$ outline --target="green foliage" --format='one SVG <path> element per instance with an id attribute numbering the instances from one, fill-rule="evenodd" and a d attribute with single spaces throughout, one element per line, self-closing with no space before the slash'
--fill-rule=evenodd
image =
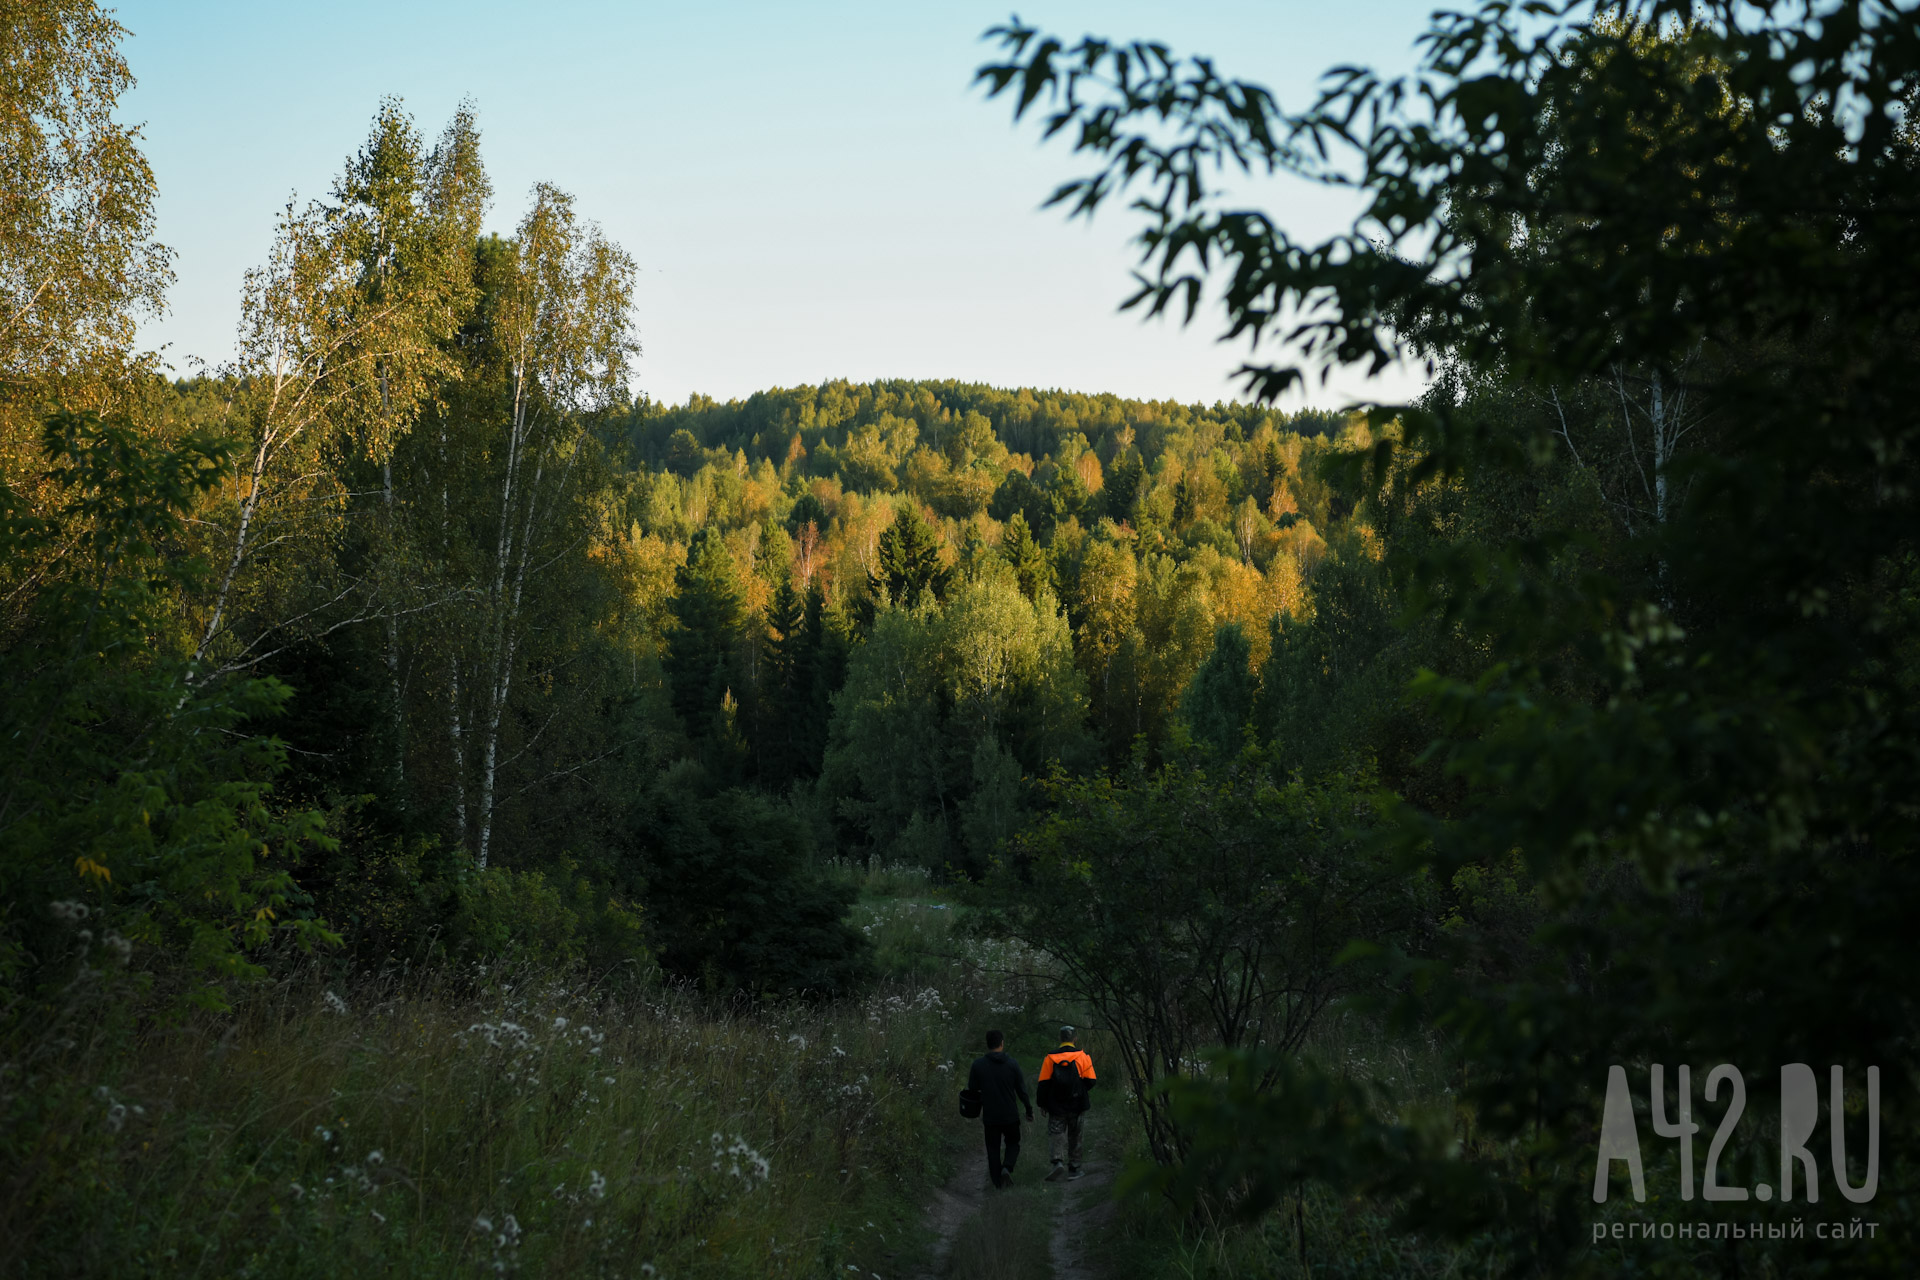
<path id="1" fill-rule="evenodd" d="M 830 996 L 855 990 L 867 975 L 870 961 L 864 939 L 843 922 L 853 895 L 814 870 L 809 830 L 795 815 L 754 792 L 740 789 L 707 794 L 699 779 L 681 773 L 656 784 L 639 800 L 631 838 L 645 878 L 650 931 L 663 967 L 721 990 Z"/>
<path id="2" fill-rule="evenodd" d="M 1230 1067 L 1219 1087 L 1183 1083 L 1171 1096 L 1212 1135 L 1194 1146 L 1193 1178 L 1266 1205 L 1305 1179 L 1413 1196 L 1409 1209 L 1461 1234 L 1484 1228 L 1493 1260 L 1517 1270 L 1612 1269 L 1621 1259 L 1582 1251 L 1594 1128 L 1608 1063 L 1728 1062 L 1761 1074 L 1810 1056 L 1849 1068 L 1906 1060 L 1916 1019 L 1911 984 L 1895 974 L 1916 867 L 1906 786 L 1920 748 L 1906 582 L 1919 530 L 1912 463 L 1920 268 L 1909 223 L 1920 172 L 1911 110 L 1920 34 L 1879 7 L 1652 3 L 1498 4 L 1434 17 L 1420 70 L 1400 82 L 1343 70 L 1305 112 L 1284 113 L 1268 92 L 1151 45 L 1064 44 L 1016 24 L 999 32 L 1012 57 L 981 75 L 1027 110 L 1047 94 L 1049 133 L 1066 131 L 1100 166 L 1054 196 L 1084 213 L 1140 180 L 1147 271 L 1136 304 L 1194 312 L 1211 269 L 1223 271 L 1230 334 L 1289 338 L 1312 364 L 1388 361 L 1408 348 L 1456 368 L 1420 408 L 1375 412 L 1348 477 L 1369 479 L 1381 517 L 1419 493 L 1463 486 L 1478 498 L 1451 516 L 1503 518 L 1428 530 L 1405 565 L 1409 602 L 1447 633 L 1453 662 L 1411 685 L 1442 731 L 1431 753 L 1455 790 L 1446 805 L 1400 805 L 1393 827 L 1400 853 L 1480 910 L 1484 868 L 1517 853 L 1545 911 L 1532 951 L 1506 955 L 1502 930 L 1464 929 L 1403 972 L 1402 1013 L 1453 1038 L 1467 1064 L 1459 1094 L 1482 1141 L 1459 1147 L 1307 1065 L 1277 1094 L 1257 1087 L 1272 1065 Z M 1352 229 L 1321 244 L 1299 244 L 1263 214 L 1221 209 L 1210 166 L 1221 163 L 1359 188 L 1367 204 Z M 1616 390 L 1628 460 L 1645 478 L 1647 502 L 1621 498 L 1619 457 L 1587 453 L 1598 386 Z M 1323 671 L 1379 611 L 1332 579 L 1314 588 L 1337 622 L 1303 664 Z M 1886 1244 L 1831 1263 L 1850 1274 L 1899 1271 L 1915 1224 L 1900 1200 L 1875 1204 Z M 1287 358 L 1242 368 L 1255 395 L 1274 397 L 1308 371 Z M 1895 1103 L 1882 1112 L 1895 1151 L 1914 1133 L 1911 1112 Z M 1659 1258 L 1678 1275 L 1721 1265 L 1684 1251 Z M 1593 496 L 1618 505 L 1604 523 L 1579 514 Z M 1738 430 L 1693 429 L 1705 414 Z"/>
<path id="3" fill-rule="evenodd" d="M 1021 590 L 1030 600 L 1037 599 L 1041 590 L 1051 585 L 1052 573 L 1050 563 L 1034 538 L 1024 514 L 1016 510 L 1008 521 L 1000 552 L 1010 567 Z"/>
<path id="4" fill-rule="evenodd" d="M 968 849 L 975 867 L 1021 808 L 1019 775 L 1038 776 L 1056 763 L 1079 764 L 1087 759 L 1085 683 L 1073 665 L 1071 636 L 1049 592 L 1030 602 L 1007 573 L 984 574 L 954 587 L 945 610 L 887 608 L 877 616 L 869 636 L 851 653 L 846 681 L 835 701 L 821 792 L 841 818 L 874 850 L 942 865 L 959 847 Z"/>
<path id="5" fill-rule="evenodd" d="M 8 852 L 0 867 L 0 974 L 12 984 L 54 982 L 73 953 L 125 966 L 139 950 L 143 967 L 181 962 L 200 983 L 195 998 L 218 1004 L 222 979 L 260 972 L 248 955 L 275 933 L 292 934 L 304 945 L 329 936 L 316 922 L 292 917 L 293 867 L 307 846 L 326 843 L 318 813 L 280 810 L 272 802 L 272 781 L 286 761 L 279 742 L 241 731 L 281 708 L 289 692 L 266 679 L 208 688 L 169 632 L 178 595 L 198 585 L 205 567 L 180 551 L 185 516 L 196 496 L 225 475 L 226 445 L 195 435 L 168 447 L 142 439 L 129 424 L 61 413 L 48 420 L 42 442 L 55 501 L 38 515 L 13 488 L 0 484 L 0 556 L 16 605 L 0 643 L 6 674 L 0 713 L 0 838 Z"/>
<path id="6" fill-rule="evenodd" d="M 1338 964 L 1350 938 L 1395 936 L 1409 925 L 1419 886 L 1397 883 L 1364 836 L 1374 812 L 1364 789 L 1345 779 L 1278 785 L 1244 765 L 1213 776 L 1185 764 L 1123 778 L 1058 779 L 1050 783 L 1050 810 L 1018 838 L 988 886 L 989 926 L 1051 953 L 1062 967 L 1069 989 L 1111 1029 L 1152 1156 L 1164 1165 L 1176 1162 L 1201 1138 L 1159 1085 L 1186 1073 L 1207 1047 L 1262 1049 L 1281 1056 L 1296 1050 L 1331 1002 L 1354 988 L 1361 975 Z M 1278 1065 L 1269 1067 L 1256 1088 L 1263 1091 L 1280 1078 Z"/>
<path id="7" fill-rule="evenodd" d="M 878 541 L 876 567 L 869 576 L 869 588 L 874 597 L 911 608 L 919 603 L 924 592 L 944 600 L 951 573 L 942 560 L 937 539 L 914 504 L 908 503 L 901 506 L 893 521 Z"/>
<path id="8" fill-rule="evenodd" d="M 745 619 L 743 588 L 734 562 L 717 531 L 707 530 L 696 540 L 677 576 L 671 611 L 674 624 L 663 665 L 672 688 L 673 705 L 691 735 L 702 738 L 724 728 L 719 724 L 725 698 L 746 688 L 737 669 L 735 655 Z"/>
<path id="9" fill-rule="evenodd" d="M 6 369 L 10 389 L 0 419 L 11 435 L 53 405 L 99 406 L 110 401 L 109 387 L 125 372 L 139 315 L 161 311 L 171 275 L 169 250 L 153 240 L 155 179 L 138 145 L 140 129 L 117 118 L 120 98 L 134 83 L 118 45 L 127 30 L 91 0 L 53 0 L 12 10 L 8 16 L 7 74 L 0 83 L 0 170 L 9 198 L 0 220 L 0 285 L 12 302 L 0 342 L 0 366 Z"/>
<path id="10" fill-rule="evenodd" d="M 1276 615 L 1269 623 L 1269 657 L 1262 670 L 1253 719 L 1286 769 L 1308 771 L 1370 765 L 1369 750 L 1380 741 L 1383 725 L 1395 711 L 1418 658 L 1433 656 L 1414 647 L 1419 638 L 1396 632 L 1392 589 L 1386 566 L 1351 539 L 1334 544 L 1316 568 L 1310 587 L 1312 611 L 1303 617 Z"/>
<path id="11" fill-rule="evenodd" d="M 1254 712 L 1255 678 L 1250 666 L 1251 649 L 1238 624 L 1228 624 L 1218 629 L 1211 654 L 1194 675 L 1182 697 L 1182 711 L 1194 739 L 1211 747 L 1219 756 L 1229 757 L 1238 750 Z"/>

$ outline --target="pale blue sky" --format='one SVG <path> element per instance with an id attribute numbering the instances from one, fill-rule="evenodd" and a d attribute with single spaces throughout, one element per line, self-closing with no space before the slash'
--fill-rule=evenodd
<path id="1" fill-rule="evenodd" d="M 678 403 L 697 390 L 723 399 L 827 378 L 940 377 L 1186 400 L 1230 399 L 1241 350 L 1216 344 L 1217 311 L 1205 312 L 1189 330 L 1115 313 L 1129 286 L 1131 221 L 1114 209 L 1088 228 L 1037 206 L 1074 165 L 1062 144 L 1045 148 L 970 83 L 990 51 L 977 37 L 1009 14 L 1000 3 L 621 3 L 557 0 L 542 4 L 126 0 L 117 7 L 137 83 L 125 115 L 147 125 L 147 153 L 160 182 L 160 236 L 179 252 L 170 313 L 144 333 L 184 373 L 189 355 L 217 362 L 231 352 L 242 272 L 265 259 L 275 210 L 291 195 L 322 196 L 345 158 L 363 139 L 380 95 L 399 94 L 431 137 L 465 95 L 476 101 L 496 197 L 489 225 L 509 231 L 536 180 L 558 184 L 639 262 L 640 391 Z M 1022 7 L 1022 18 L 1065 35 L 1149 36 L 1216 57 L 1223 71 L 1266 83 L 1287 104 L 1305 103 L 1320 72 L 1342 61 L 1405 70 L 1431 0 L 1048 3 Z M 1323 194 L 1273 187 L 1258 194 L 1296 232 L 1333 231 L 1344 212 Z M 1410 391 L 1406 374 L 1369 388 L 1355 375 L 1309 397 L 1319 405 Z"/>

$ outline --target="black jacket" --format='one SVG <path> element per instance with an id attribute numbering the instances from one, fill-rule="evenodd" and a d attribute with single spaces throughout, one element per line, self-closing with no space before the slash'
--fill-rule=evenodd
<path id="1" fill-rule="evenodd" d="M 1031 1115 L 1032 1108 L 1021 1067 L 1002 1050 L 995 1050 L 975 1059 L 970 1068 L 968 1087 L 978 1092 L 982 1098 L 981 1120 L 987 1124 L 1009 1124 L 1018 1122 L 1020 1107 Z"/>

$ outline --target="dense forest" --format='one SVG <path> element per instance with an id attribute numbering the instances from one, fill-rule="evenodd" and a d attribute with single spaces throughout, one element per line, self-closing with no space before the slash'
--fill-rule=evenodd
<path id="1" fill-rule="evenodd" d="M 945 1158 L 931 1118 L 983 1021 L 1092 1026 L 1133 1167 L 1109 1269 L 1124 1274 L 1901 1274 L 1911 1265 L 1915 1012 L 1903 944 L 1917 890 L 1911 784 L 1920 756 L 1914 406 L 1920 290 L 1920 26 L 1890 5 L 1502 5 L 1433 19 L 1418 85 L 1336 74 L 1304 113 L 1158 45 L 1060 41 L 1014 22 L 980 81 L 1093 167 L 1053 197 L 1082 216 L 1132 195 L 1143 255 L 1133 307 L 1181 311 L 1218 285 L 1232 336 L 1252 340 L 1245 402 L 1193 405 L 951 381 L 828 382 L 666 406 L 636 393 L 635 264 L 563 190 L 536 185 L 502 237 L 472 107 L 432 134 L 389 98 L 321 198 L 289 204 L 245 290 L 234 358 L 179 380 L 133 339 L 172 281 L 148 168 L 116 105 L 133 81 L 112 16 L 67 0 L 7 18 L 0 446 L 0 1260 L 33 1274 L 508 1270 L 803 1275 L 896 1265 L 896 1231 Z M 1217 167 L 1287 172 L 1367 197 L 1351 233 L 1310 244 L 1214 195 Z M 1284 414 L 1271 405 L 1319 368 L 1412 353 L 1435 373 L 1419 403 Z"/>

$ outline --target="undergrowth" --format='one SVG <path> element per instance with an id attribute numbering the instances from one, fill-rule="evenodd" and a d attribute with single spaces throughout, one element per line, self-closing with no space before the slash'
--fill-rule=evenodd
<path id="1" fill-rule="evenodd" d="M 565 972 L 446 970 L 338 984 L 311 970 L 241 990 L 231 1012 L 167 1020 L 137 1015 L 128 990 L 103 976 L 76 989 L 60 1022 L 7 1030 L 0 1085 L 0 1275 L 332 1276 L 370 1270 L 399 1275 L 848 1276 L 848 1265 L 891 1276 L 912 1264 L 923 1188 L 945 1177 L 946 1146 L 935 1136 L 976 1029 L 1011 997 L 960 960 L 923 957 L 948 945 L 948 912 L 862 908 L 889 927 L 897 976 L 852 1002 L 722 1004 L 680 985 L 600 987 Z"/>
<path id="2" fill-rule="evenodd" d="M 1178 1216 L 1162 1202 L 1129 1201 L 1104 1240 L 1101 1261 L 1118 1280 L 1237 1280 L 1371 1278 L 1386 1280 L 1447 1280 L 1485 1273 L 1485 1262 L 1457 1244 L 1420 1237 L 1397 1222 L 1397 1205 L 1333 1193 L 1312 1183 L 1255 1222 Z M 1383 1035 L 1371 1018 L 1353 1012 L 1334 1012 L 1311 1035 L 1309 1051 L 1325 1062 L 1342 1064 L 1351 1074 L 1379 1081 L 1400 1098 L 1437 1098 L 1447 1093 L 1446 1065 L 1437 1045 Z M 1099 1135 L 1102 1151 L 1120 1159 L 1145 1160 L 1145 1145 L 1136 1124 L 1122 1134 L 1110 1131 Z"/>

